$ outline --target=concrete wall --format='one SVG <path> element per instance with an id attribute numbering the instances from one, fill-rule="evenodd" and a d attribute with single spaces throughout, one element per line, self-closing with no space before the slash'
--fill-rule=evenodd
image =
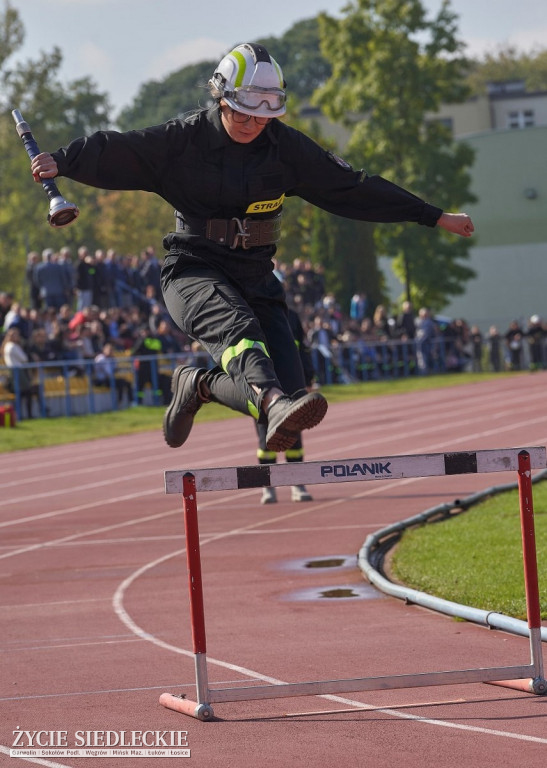
<path id="1" fill-rule="evenodd" d="M 492 113 L 488 96 L 484 95 L 473 98 L 461 104 L 456 104 L 442 105 L 439 111 L 428 116 L 429 119 L 445 120 L 450 122 L 453 135 L 457 136 L 471 134 L 492 129 Z"/>

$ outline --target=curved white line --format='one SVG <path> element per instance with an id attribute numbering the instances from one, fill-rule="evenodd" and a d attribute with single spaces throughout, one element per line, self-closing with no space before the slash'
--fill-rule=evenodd
<path id="1" fill-rule="evenodd" d="M 62 764 L 38 758 L 22 757 L 18 757 L 14 759 L 16 759 L 44 766 L 48 768 L 71 768 L 66 763 Z M 9 756 L 10 752 L 10 748 L 0 745 L 0 752 L 5 754 Z"/>

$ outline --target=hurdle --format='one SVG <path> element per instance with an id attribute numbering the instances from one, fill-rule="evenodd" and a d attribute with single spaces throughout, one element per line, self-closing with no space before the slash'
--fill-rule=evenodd
<path id="1" fill-rule="evenodd" d="M 531 469 L 546 469 L 546 447 L 530 447 L 476 451 L 358 458 L 311 462 L 164 471 L 165 493 L 182 494 L 186 539 L 189 599 L 196 686 L 196 699 L 191 701 L 184 694 L 162 693 L 158 701 L 162 706 L 204 721 L 214 720 L 213 704 L 220 703 L 354 692 L 484 682 L 542 695 L 547 693 L 541 642 L 541 617 L 535 536 Z M 210 689 L 208 680 L 204 607 L 197 505 L 197 492 L 237 490 L 252 488 L 381 480 L 497 472 L 516 471 L 518 475 L 519 500 L 527 617 L 530 643 L 530 663 L 501 667 L 488 667 L 390 675 Z"/>

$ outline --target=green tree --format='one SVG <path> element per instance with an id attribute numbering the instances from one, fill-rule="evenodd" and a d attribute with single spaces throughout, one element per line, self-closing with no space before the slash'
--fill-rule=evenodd
<path id="1" fill-rule="evenodd" d="M 162 234 L 174 228 L 174 216 L 172 207 L 159 197 L 153 194 L 137 191 L 109 191 L 103 193 L 98 199 L 99 215 L 96 233 L 100 241 L 122 254 L 139 254 L 141 250 L 150 243 L 159 250 Z"/>
<path id="2" fill-rule="evenodd" d="M 428 116 L 437 111 L 441 104 L 463 101 L 467 94 L 464 78 L 467 62 L 461 54 L 463 46 L 456 36 L 456 18 L 446 0 L 435 18 L 428 20 L 420 0 L 357 0 L 346 5 L 343 18 L 335 19 L 325 14 L 320 15 L 321 49 L 332 65 L 332 77 L 316 92 L 315 100 L 332 120 L 343 122 L 352 132 L 346 155 L 356 168 L 364 163 L 368 173 L 378 173 L 445 209 L 457 208 L 473 200 L 468 169 L 473 159 L 471 150 L 463 144 L 453 142 L 447 128 Z M 425 231 L 413 224 L 375 226 L 374 240 L 379 252 L 394 257 L 394 269 L 406 280 L 409 299 L 441 310 L 451 296 L 464 293 L 466 281 L 475 275 L 463 262 L 468 258 L 468 245 L 439 229 Z M 340 270 L 347 269 L 345 253 L 340 253 Z M 367 291 L 367 285 L 355 287 Z"/>
<path id="3" fill-rule="evenodd" d="M 207 85 L 218 61 L 203 61 L 192 65 L 186 66 L 168 76 L 162 81 L 150 81 L 142 85 L 133 104 L 122 111 L 116 121 L 122 130 L 126 130 L 158 124 L 201 107 L 207 106 L 211 101 Z"/>
<path id="4" fill-rule="evenodd" d="M 156 124 L 207 105 L 211 103 L 207 84 L 219 60 L 206 60 L 185 66 L 169 75 L 163 81 L 149 81 L 142 85 L 133 104 L 122 111 L 116 121 L 122 130 Z M 322 55 L 319 49 L 319 30 L 317 17 L 295 23 L 282 37 L 264 37 L 255 41 L 266 47 L 281 66 L 291 94 L 300 99 L 308 99 L 314 90 L 326 80 L 331 71 L 330 64 Z"/>
<path id="5" fill-rule="evenodd" d="M 283 223 L 281 239 L 277 247 L 277 260 L 283 262 L 290 263 L 296 258 L 313 258 L 316 262 L 321 260 L 316 251 L 312 255 L 312 240 L 314 207 L 299 197 L 289 197 L 285 201 L 283 207 Z M 299 117 L 299 101 L 290 94 L 287 103 L 287 122 L 297 129 L 304 131 L 316 141 L 320 141 L 320 129 L 317 122 Z"/>
<path id="6" fill-rule="evenodd" d="M 282 68 L 288 91 L 300 100 L 308 100 L 313 92 L 327 80 L 331 73 L 331 66 L 329 60 L 322 55 L 320 48 L 319 25 L 318 18 L 315 17 L 297 22 L 280 38 L 271 37 L 261 38 L 258 42 L 265 46 Z"/>
<path id="7" fill-rule="evenodd" d="M 335 294 L 341 306 L 347 310 L 351 297 L 359 287 L 366 285 L 366 292 L 372 304 L 380 303 L 384 297 L 383 277 L 377 265 L 372 237 L 372 225 L 332 215 L 297 197 L 288 197 L 284 202 L 282 236 L 277 248 L 277 259 L 281 262 L 291 263 L 296 258 L 310 259 L 315 266 L 323 268 L 327 289 Z M 336 142 L 323 136 L 318 121 L 299 117 L 299 102 L 290 96 L 288 105 L 287 120 L 294 127 L 304 132 L 327 150 L 336 151 Z"/>
<path id="8" fill-rule="evenodd" d="M 17 11 L 8 4 L 0 15 L 0 266 L 3 290 L 10 290 L 19 298 L 24 298 L 26 253 L 30 250 L 41 250 L 46 247 L 60 248 L 64 245 L 75 247 L 82 242 L 94 243 L 98 192 L 62 179 L 58 183 L 64 196 L 79 205 L 83 214 L 69 228 L 51 229 L 46 222 L 49 204 L 41 185 L 33 182 L 29 168 L 29 158 L 16 132 L 11 110 L 19 109 L 31 128 L 40 149 L 51 151 L 82 134 L 107 126 L 110 107 L 106 95 L 97 92 L 92 80 L 85 78 L 63 85 L 57 76 L 63 58 L 57 47 L 50 53 L 42 53 L 38 59 L 10 67 L 10 60 L 24 42 L 24 29 Z"/>
<path id="9" fill-rule="evenodd" d="M 471 60 L 470 65 L 470 72 L 467 79 L 471 92 L 476 95 L 480 95 L 486 92 L 489 83 L 494 82 L 523 80 L 527 91 L 547 90 L 547 48 L 542 48 L 528 52 L 520 51 L 512 46 L 503 45 L 493 52 L 485 54 L 482 58 Z"/>
<path id="10" fill-rule="evenodd" d="M 366 293 L 371 308 L 384 301 L 384 293 L 385 289 L 383 276 L 377 264 L 373 239 L 373 225 L 367 222 L 346 219 L 315 209 L 313 213 L 312 222 L 311 256 L 312 262 L 323 266 L 328 291 L 334 293 L 343 311 L 348 314 L 352 295 L 357 292 Z"/>

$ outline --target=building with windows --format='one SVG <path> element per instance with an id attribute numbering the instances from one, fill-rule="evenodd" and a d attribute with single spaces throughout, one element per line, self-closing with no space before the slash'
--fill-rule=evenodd
<path id="1" fill-rule="evenodd" d="M 462 317 L 484 330 L 494 323 L 501 332 L 516 318 L 525 326 L 529 317 L 535 314 L 547 319 L 547 122 L 541 126 L 496 130 L 464 137 L 476 152 L 475 163 L 472 172 L 472 188 L 479 202 L 467 207 L 476 227 L 469 263 L 476 273 L 476 277 L 467 283 L 466 294 L 453 299 L 445 311 L 450 315 Z"/>
<path id="2" fill-rule="evenodd" d="M 466 210 L 473 218 L 477 230 L 472 242 L 468 264 L 476 273 L 476 277 L 467 283 L 465 295 L 454 298 L 442 312 L 447 315 L 464 318 L 485 332 L 494 324 L 503 334 L 511 321 L 518 319 L 525 327 L 530 316 L 537 314 L 547 321 L 547 91 L 527 92 L 523 80 L 490 83 L 485 94 L 471 98 L 463 103 L 445 105 L 429 119 L 442 121 L 452 132 L 455 139 L 470 144 L 475 151 L 475 162 L 471 170 L 473 192 L 477 198 L 477 203 L 466 206 Z M 317 121 L 325 135 L 335 138 L 342 150 L 348 138 L 347 130 L 328 121 L 315 107 L 305 107 L 301 116 Z M 379 259 L 391 300 L 395 302 L 402 297 L 404 286 L 393 273 L 390 258 L 383 257 Z"/>
<path id="3" fill-rule="evenodd" d="M 474 97 L 461 104 L 444 105 L 432 118 L 441 121 L 451 129 L 454 137 L 458 138 L 485 132 L 503 130 L 512 130 L 547 125 L 547 91 L 535 92 L 527 92 L 523 80 L 489 83 L 485 95 Z"/>
<path id="4" fill-rule="evenodd" d="M 475 151 L 475 163 L 471 170 L 472 188 L 478 202 L 465 208 L 474 220 L 476 230 L 468 264 L 476 273 L 476 277 L 468 282 L 465 294 L 454 298 L 444 310 L 445 314 L 462 318 L 486 331 L 493 324 L 503 333 L 515 318 L 525 327 L 531 315 L 538 314 L 547 321 L 547 92 L 527 93 L 522 80 L 490 84 L 486 94 L 461 104 L 446 105 L 432 118 L 441 120 L 452 129 L 455 139 L 468 143 Z M 392 272 L 389 259 L 382 259 L 381 264 L 386 277 L 392 299 L 396 299 L 404 289 Z"/>

